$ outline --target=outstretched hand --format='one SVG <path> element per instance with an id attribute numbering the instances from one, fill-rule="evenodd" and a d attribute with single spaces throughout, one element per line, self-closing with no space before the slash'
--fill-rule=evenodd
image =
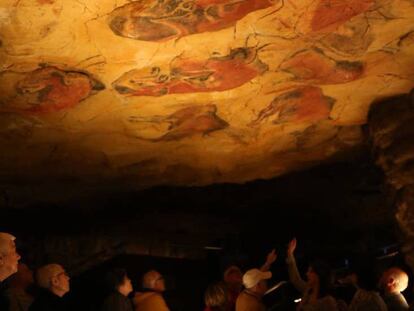
<path id="1" fill-rule="evenodd" d="M 287 254 L 289 255 L 293 255 L 293 254 L 295 250 L 297 245 L 297 241 L 296 238 L 293 238 L 289 243 L 287 249 Z"/>

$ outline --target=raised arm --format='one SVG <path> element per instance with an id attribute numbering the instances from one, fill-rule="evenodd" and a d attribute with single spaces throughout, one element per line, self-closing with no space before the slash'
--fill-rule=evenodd
<path id="1" fill-rule="evenodd" d="M 265 262 L 260 269 L 260 270 L 264 272 L 270 270 L 271 265 L 276 261 L 277 257 L 277 255 L 275 249 L 272 249 L 272 251 L 268 253 L 267 257 Z"/>
<path id="2" fill-rule="evenodd" d="M 296 237 L 289 242 L 287 249 L 287 255 L 286 262 L 288 266 L 289 277 L 290 281 L 294 286 L 297 290 L 304 294 L 305 291 L 307 286 L 306 282 L 302 279 L 299 273 L 294 255 L 294 253 L 297 244 Z"/>

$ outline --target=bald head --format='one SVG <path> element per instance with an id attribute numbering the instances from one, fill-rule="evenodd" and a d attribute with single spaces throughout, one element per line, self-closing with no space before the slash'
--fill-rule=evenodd
<path id="1" fill-rule="evenodd" d="M 18 261 L 20 257 L 16 250 L 15 241 L 15 237 L 8 233 L 0 232 L 0 281 L 2 281 L 11 275 L 17 272 L 18 268 Z"/>
<path id="2" fill-rule="evenodd" d="M 392 267 L 384 272 L 383 274 L 382 281 L 382 285 L 385 291 L 389 293 L 399 293 L 403 291 L 407 288 L 409 279 L 407 273 L 401 269 L 397 267 Z"/>
<path id="3" fill-rule="evenodd" d="M 64 269 L 61 265 L 57 264 L 49 264 L 39 268 L 36 272 L 36 279 L 39 286 L 50 291 L 55 294 L 61 297 L 70 290 L 69 277 Z"/>
<path id="4" fill-rule="evenodd" d="M 151 289 L 155 291 L 161 292 L 165 291 L 165 284 L 163 276 L 158 272 L 154 270 L 150 270 L 144 274 L 142 281 L 142 284 L 143 288 Z"/>

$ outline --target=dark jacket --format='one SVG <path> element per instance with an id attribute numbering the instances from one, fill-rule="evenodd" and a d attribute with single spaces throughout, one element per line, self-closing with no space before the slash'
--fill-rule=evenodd
<path id="1" fill-rule="evenodd" d="M 409 310 L 409 306 L 404 296 L 400 293 L 392 293 L 394 294 L 388 293 L 390 294 L 385 294 L 383 298 L 388 308 L 388 311 L 400 311 Z"/>
<path id="2" fill-rule="evenodd" d="M 126 297 L 118 292 L 114 292 L 105 298 L 105 299 L 102 306 L 101 311 L 133 311 L 133 308 L 132 303 L 128 297 Z"/>
<path id="3" fill-rule="evenodd" d="M 69 309 L 64 299 L 58 296 L 47 290 L 41 290 L 29 309 L 29 311 L 69 311 Z"/>
<path id="4" fill-rule="evenodd" d="M 0 310 L 8 310 L 9 308 L 9 301 L 5 293 L 6 291 L 6 289 L 5 282 L 1 282 L 0 280 Z"/>

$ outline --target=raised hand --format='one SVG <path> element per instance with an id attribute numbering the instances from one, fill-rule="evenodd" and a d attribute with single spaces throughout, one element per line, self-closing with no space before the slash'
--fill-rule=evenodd
<path id="1" fill-rule="evenodd" d="M 296 238 L 293 238 L 289 243 L 287 249 L 287 254 L 289 255 L 293 255 L 293 254 L 295 250 L 297 245 L 297 241 Z"/>

